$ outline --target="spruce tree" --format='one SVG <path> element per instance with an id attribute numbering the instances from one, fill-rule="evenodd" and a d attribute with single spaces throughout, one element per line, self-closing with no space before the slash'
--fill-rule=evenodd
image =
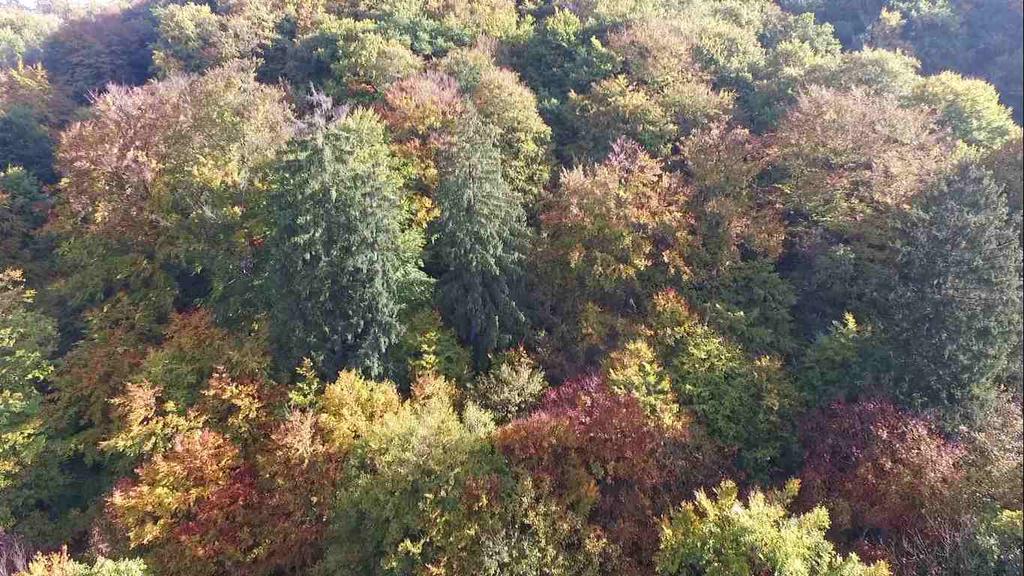
<path id="1" fill-rule="evenodd" d="M 329 375 L 344 367 L 357 368 L 374 377 L 384 373 L 387 350 L 401 336 L 400 312 L 406 283 L 419 275 L 417 254 L 409 253 L 418 246 L 405 240 L 403 228 L 407 217 L 400 174 L 386 140 L 383 122 L 372 112 L 358 109 L 339 118 L 330 119 L 324 103 L 308 127 L 308 134 L 293 144 L 277 169 L 267 211 L 274 223 L 270 239 L 268 268 L 274 281 L 273 334 L 279 346 L 283 367 L 288 368 L 304 356 L 310 356 Z"/>
<path id="2" fill-rule="evenodd" d="M 436 288 L 436 297 L 443 316 L 464 342 L 471 346 L 478 366 L 485 364 L 489 353 L 499 346 L 507 344 L 523 325 L 524 318 L 516 303 L 527 231 L 525 215 L 519 199 L 510 189 L 503 178 L 500 157 L 493 132 L 471 109 L 457 126 L 451 145 L 442 153 L 439 164 L 439 182 L 435 198 L 441 216 L 433 223 L 431 254 L 440 271 Z"/>
<path id="3" fill-rule="evenodd" d="M 1004 194 L 987 171 L 965 164 L 928 190 L 902 222 L 902 240 L 898 246 L 897 279 L 892 302 L 896 396 L 911 407 L 939 409 L 948 424 L 957 425 L 973 414 L 993 397 L 1010 363 L 1021 361 L 1011 356 L 1021 325 L 1021 253 L 1016 232 L 1008 219 Z"/>

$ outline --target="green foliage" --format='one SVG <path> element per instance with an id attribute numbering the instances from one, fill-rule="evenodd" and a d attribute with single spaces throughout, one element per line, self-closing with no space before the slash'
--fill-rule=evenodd
<path id="1" fill-rule="evenodd" d="M 448 54 L 440 66 L 456 79 L 484 121 L 494 127 L 497 133 L 496 144 L 501 154 L 503 177 L 512 191 L 529 207 L 534 206 L 542 196 L 543 189 L 550 179 L 550 151 L 551 131 L 539 114 L 537 100 L 532 91 L 524 85 L 514 71 L 499 67 L 493 62 L 493 56 L 479 49 L 454 51 Z"/>
<path id="2" fill-rule="evenodd" d="M 595 159 L 606 156 L 612 143 L 619 137 L 626 137 L 639 143 L 654 155 L 663 155 L 676 134 L 668 113 L 659 106 L 653 96 L 638 88 L 631 86 L 627 79 L 621 76 L 616 76 L 595 83 L 588 94 L 582 97 L 570 92 L 569 99 L 573 113 L 581 118 L 579 139 L 583 144 L 582 158 Z"/>
<path id="3" fill-rule="evenodd" d="M 595 80 L 608 75 L 612 70 L 614 58 L 598 39 L 587 31 L 577 15 L 567 10 L 558 9 L 538 22 L 533 33 L 517 58 L 521 63 L 519 67 L 528 85 L 537 93 L 543 107 L 551 117 L 557 114 L 556 108 L 571 91 L 583 91 Z M 562 126 L 552 123 L 557 128 Z"/>
<path id="4" fill-rule="evenodd" d="M 832 36 L 831 27 L 814 24 L 813 18 L 792 16 L 784 13 L 771 2 L 729 2 L 685 3 L 672 7 L 672 15 L 679 30 L 674 35 L 684 43 L 692 43 L 690 50 L 693 60 L 708 75 L 717 90 L 726 90 L 736 96 L 741 116 L 748 120 L 759 130 L 770 127 L 777 119 L 783 107 L 791 102 L 807 74 L 838 57 L 839 46 Z"/>
<path id="5" fill-rule="evenodd" d="M 56 178 L 53 169 L 53 143 L 48 133 L 32 109 L 22 106 L 16 106 L 0 111 L 0 169 L 7 170 L 14 166 L 22 167 L 41 180 L 51 182 Z"/>
<path id="6" fill-rule="evenodd" d="M 462 418 L 454 411 L 445 381 L 421 380 L 411 401 L 400 404 L 389 402 L 385 410 L 374 410 L 375 418 L 353 427 L 351 455 L 342 475 L 342 483 L 334 504 L 335 513 L 326 556 L 319 569 L 330 574 L 393 575 L 429 574 L 433 569 L 454 574 L 576 574 L 563 542 L 572 539 L 571 529 L 548 504 L 535 501 L 529 485 L 518 485 L 488 440 L 489 426 L 479 427 L 469 409 Z"/>
<path id="7" fill-rule="evenodd" d="M 1021 219 L 1024 214 L 1021 209 L 1024 204 L 1024 131 L 1017 127 L 1012 138 L 1008 140 L 999 148 L 985 155 L 983 164 L 991 171 L 997 184 L 1003 187 L 1006 195 L 1010 218 L 1019 229 L 1022 224 Z"/>
<path id="8" fill-rule="evenodd" d="M 764 259 L 737 262 L 729 266 L 716 278 L 698 283 L 693 290 L 693 300 L 698 303 L 712 326 L 752 354 L 787 354 L 795 347 L 790 310 L 796 300 L 793 287 L 777 273 L 771 261 Z"/>
<path id="9" fill-rule="evenodd" d="M 975 410 L 991 400 L 1002 371 L 1017 358 L 1012 357 L 1014 338 L 1021 322 L 1021 254 L 1016 230 L 1007 222 L 1006 200 L 987 172 L 965 163 L 926 192 L 904 221 L 898 251 L 897 286 L 891 295 L 893 350 L 898 365 L 894 393 L 908 406 L 940 409 L 950 424 L 969 418 Z"/>
<path id="10" fill-rule="evenodd" d="M 65 550 L 48 554 L 40 554 L 33 559 L 25 571 L 20 573 L 26 576 L 148 576 L 150 573 L 143 561 L 132 559 L 112 560 L 100 557 L 91 566 L 72 560 Z"/>
<path id="11" fill-rule="evenodd" d="M 38 228 L 45 223 L 46 214 L 51 204 L 51 198 L 41 190 L 40 182 L 25 170 L 19 167 L 13 167 L 0 172 L 0 253 L 0 266 L 21 266 L 44 263 L 46 244 L 37 234 Z"/>
<path id="12" fill-rule="evenodd" d="M 51 84 L 49 72 L 40 64 L 28 65 L 20 63 L 8 69 L 0 68 L 0 111 L 6 112 L 21 108 L 31 111 L 40 123 L 51 127 L 65 120 L 70 112 L 70 104 L 64 94 Z"/>
<path id="13" fill-rule="evenodd" d="M 1020 4 L 1010 1 L 996 1 L 979 3 L 918 0 L 874 0 L 867 2 L 832 2 L 825 0 L 783 0 L 782 7 L 795 12 L 812 11 L 818 19 L 833 24 L 844 45 L 852 49 L 867 46 L 900 51 L 915 56 L 929 73 L 954 70 L 965 76 L 982 78 L 999 88 L 1002 102 L 1014 109 L 1016 120 L 1020 120 L 1022 108 L 1021 92 L 1022 28 Z"/>
<path id="14" fill-rule="evenodd" d="M 180 5 L 173 4 L 155 9 L 154 14 L 159 23 L 158 28 L 159 37 L 154 53 L 154 62 L 165 74 L 177 71 L 200 72 L 209 67 L 223 62 L 224 56 L 230 57 L 231 47 L 227 45 L 230 40 L 224 37 L 218 16 L 213 13 L 208 5 L 187 3 Z"/>
<path id="15" fill-rule="evenodd" d="M 56 400 L 53 417 L 55 426 L 69 436 L 68 441 L 90 459 L 98 458 L 98 443 L 110 437 L 116 428 L 115 411 L 111 400 L 120 394 L 123 387 L 142 365 L 149 347 L 159 342 L 173 304 L 173 292 L 159 282 L 167 278 L 146 279 L 132 288 L 108 300 L 85 314 L 85 334 L 63 358 L 61 369 L 55 376 Z M 156 286 L 147 283 L 152 280 Z"/>
<path id="16" fill-rule="evenodd" d="M 346 10 L 360 18 L 372 19 L 380 22 L 384 28 L 404 38 L 416 53 L 426 55 L 441 55 L 455 47 L 472 45 L 480 35 L 504 40 L 517 34 L 519 23 L 515 3 L 510 0 L 456 0 L 441 2 L 429 2 L 425 0 L 347 0 L 343 4 Z"/>
<path id="17" fill-rule="evenodd" d="M 1003 573 L 1020 574 L 1024 565 L 1022 558 L 1022 550 L 1024 546 L 1024 513 L 1020 510 L 1008 510 L 1004 509 L 985 523 L 978 539 L 980 545 L 988 549 L 992 573 Z M 981 570 L 974 573 L 982 574 Z"/>
<path id="18" fill-rule="evenodd" d="M 108 401 L 116 410 L 117 432 L 100 444 L 103 449 L 137 458 L 164 449 L 170 445 L 176 433 L 195 428 L 203 420 L 195 415 L 195 406 L 202 403 L 208 382 L 220 380 L 229 375 L 235 379 L 258 380 L 266 371 L 267 365 L 260 338 L 242 339 L 215 326 L 212 316 L 207 310 L 197 310 L 189 313 L 173 315 L 164 331 L 162 343 L 152 348 L 130 377 L 126 379 L 123 391 Z"/>
<path id="19" fill-rule="evenodd" d="M 1021 419 L 1021 405 L 1010 398 L 1003 396 L 996 399 L 991 408 L 983 414 L 980 425 L 967 433 L 964 442 L 967 448 L 966 477 L 965 486 L 970 493 L 969 497 L 979 499 L 984 505 L 994 504 L 998 507 L 1014 510 L 1024 509 L 1024 495 L 1017 489 L 1024 481 L 1024 432 L 1018 424 Z"/>
<path id="20" fill-rule="evenodd" d="M 19 62 L 30 63 L 37 63 L 42 56 L 43 45 L 48 35 L 58 28 L 60 22 L 56 16 L 51 14 L 43 14 L 21 8 L 14 5 L 0 8 L 0 67 L 15 67 Z"/>
<path id="21" fill-rule="evenodd" d="M 407 362 L 407 375 L 398 371 L 399 381 L 404 385 L 411 384 L 419 374 L 438 374 L 453 382 L 460 384 L 464 383 L 471 377 L 472 359 L 470 351 L 460 343 L 458 337 L 450 327 L 444 324 L 438 312 L 431 308 L 411 310 L 404 322 L 406 328 L 399 344 L 394 350 L 395 363 Z"/>
<path id="22" fill-rule="evenodd" d="M 677 421 L 679 410 L 679 404 L 668 377 L 659 362 L 653 349 L 642 339 L 635 339 L 626 343 L 623 349 L 612 352 L 608 357 L 604 367 L 609 388 L 620 394 L 628 394 L 634 396 L 647 413 L 670 426 Z"/>
<path id="23" fill-rule="evenodd" d="M 480 436 L 464 426 L 443 395 L 409 406 L 393 405 L 391 411 L 382 414 L 375 427 L 358 430 L 351 463 L 344 474 L 349 477 L 337 499 L 337 521 L 323 569 L 331 573 L 372 574 L 414 574 L 417 566 L 445 560 L 448 547 L 443 539 L 430 538 L 431 532 L 449 530 L 447 526 L 458 517 L 461 488 L 473 471 L 465 466 L 487 466 L 479 453 L 488 449 Z M 458 547 L 451 547 L 450 553 L 458 553 Z"/>
<path id="24" fill-rule="evenodd" d="M 43 391 L 54 369 L 51 359 L 56 343 L 56 328 L 53 320 L 31 309 L 35 292 L 25 288 L 21 272 L 12 268 L 0 272 L 0 495 L 0 528 L 7 529 L 16 521 L 11 508 L 25 490 L 32 491 L 31 474 L 46 447 L 47 442 L 42 411 Z"/>
<path id="25" fill-rule="evenodd" d="M 693 271 L 693 283 L 701 287 L 725 287 L 738 270 L 741 274 L 764 271 L 754 276 L 773 284 L 769 262 L 782 254 L 783 224 L 779 206 L 771 200 L 773 194 L 761 187 L 757 177 L 766 167 L 764 141 L 741 127 L 718 124 L 694 132 L 679 143 L 679 161 L 684 164 L 693 192 L 688 202 L 688 209 L 692 213 L 694 236 L 699 248 L 689 251 L 688 260 Z M 780 301 L 786 301 L 781 291 L 778 295 Z"/>
<path id="26" fill-rule="evenodd" d="M 885 563 L 865 565 L 855 555 L 843 556 L 838 554 L 825 536 L 829 523 L 828 512 L 821 508 L 816 508 L 805 514 L 791 517 L 786 510 L 799 488 L 799 481 L 790 481 L 781 493 L 765 494 L 755 489 L 744 504 L 739 498 L 739 491 L 734 483 L 727 481 L 715 489 L 713 496 L 699 490 L 694 501 L 686 503 L 664 524 L 658 562 L 658 574 L 668 576 L 751 576 L 764 573 L 791 576 L 888 576 L 889 570 Z"/>
<path id="27" fill-rule="evenodd" d="M 495 362 L 490 371 L 477 377 L 469 387 L 467 395 L 470 400 L 493 414 L 497 423 L 503 424 L 528 413 L 539 401 L 548 386 L 544 373 L 521 348 L 507 352 L 500 362 Z"/>
<path id="28" fill-rule="evenodd" d="M 1013 136 L 1016 128 L 1009 109 L 999 103 L 998 94 L 993 86 L 981 80 L 966 78 L 950 71 L 923 79 L 918 83 L 909 99 L 913 103 L 929 107 L 938 111 L 942 122 L 956 137 L 968 144 L 990 149 L 997 148 Z"/>
<path id="29" fill-rule="evenodd" d="M 967 517 L 937 522 L 933 520 L 927 530 L 940 532 L 939 541 L 917 533 L 893 547 L 894 567 L 900 574 L 949 576 L 968 574 L 983 576 L 1000 576 L 1021 574 L 1022 529 L 1021 514 L 1019 510 L 980 511 L 976 517 Z"/>
<path id="30" fill-rule="evenodd" d="M 269 44 L 273 37 L 274 14 L 254 2 L 241 1 L 214 4 L 215 12 L 209 5 L 189 3 L 155 6 L 152 12 L 157 21 L 158 38 L 153 47 L 154 66 L 164 75 L 176 72 L 201 72 L 226 63 L 231 59 L 253 57 Z"/>
<path id="31" fill-rule="evenodd" d="M 866 48 L 860 51 L 843 53 L 834 65 L 824 67 L 813 76 L 815 83 L 839 89 L 851 89 L 856 86 L 861 86 L 873 93 L 904 98 L 910 95 L 919 81 L 918 75 L 920 64 L 916 59 L 902 52 L 873 48 Z"/>
<path id="32" fill-rule="evenodd" d="M 401 178 L 387 142 L 382 121 L 371 111 L 357 110 L 333 120 L 325 107 L 310 120 L 309 133 L 292 144 L 277 167 L 266 208 L 271 228 L 267 266 L 273 278 L 273 330 L 282 368 L 291 368 L 303 357 L 312 356 L 324 373 L 333 374 L 343 367 L 357 368 L 375 375 L 385 372 L 387 353 L 403 332 L 398 320 L 412 285 L 420 279 L 417 269 L 418 252 L 408 252 L 409 244 L 403 241 L 408 218 Z"/>
<path id="33" fill-rule="evenodd" d="M 407 41 L 382 31 L 371 21 L 328 17 L 314 30 L 296 39 L 295 44 L 289 48 L 284 72 L 293 85 L 304 90 L 311 84 L 337 100 L 352 99 L 371 101 L 379 97 L 390 84 L 417 71 L 422 65 L 420 58 L 410 50 Z"/>
<path id="34" fill-rule="evenodd" d="M 871 353 L 876 352 L 874 334 L 870 326 L 860 326 L 852 313 L 846 312 L 841 321 L 833 321 L 829 331 L 818 336 L 806 350 L 797 370 L 797 380 L 801 393 L 811 406 L 821 406 L 837 400 L 843 401 L 855 399 L 865 388 L 866 380 L 873 371 L 870 365 Z"/>
<path id="35" fill-rule="evenodd" d="M 88 295 L 87 304 L 98 305 L 127 283 L 170 290 L 178 305 L 204 299 L 213 303 L 222 322 L 242 326 L 265 308 L 259 300 L 254 265 L 265 234 L 258 217 L 265 193 L 265 170 L 292 133 L 293 118 L 280 89 L 257 84 L 250 64 L 236 61 L 200 76 L 177 75 L 136 89 L 114 87 L 96 100 L 91 117 L 65 129 L 58 154 L 58 165 L 62 173 L 61 197 L 65 204 L 56 219 L 68 237 L 66 262 L 92 262 L 86 254 L 109 254 L 97 265 L 68 267 L 70 283 L 87 290 L 69 289 L 67 298 L 73 303 Z"/>
<path id="36" fill-rule="evenodd" d="M 440 215 L 431 228 L 430 256 L 439 269 L 436 296 L 442 314 L 464 342 L 471 346 L 478 366 L 484 365 L 491 351 L 500 346 L 507 346 L 520 331 L 524 318 L 517 304 L 521 263 L 528 234 L 520 198 L 510 190 L 504 179 L 500 156 L 494 142 L 493 131 L 474 113 L 470 112 L 460 123 L 451 146 L 444 151 L 440 164 L 440 180 L 435 198 Z"/>
<path id="37" fill-rule="evenodd" d="M 665 292 L 656 296 L 654 317 L 650 328 L 657 337 L 656 343 L 667 373 L 682 404 L 693 409 L 714 439 L 737 449 L 740 466 L 755 477 L 762 478 L 784 466 L 791 455 L 794 440 L 791 419 L 797 406 L 797 398 L 793 384 L 777 359 L 765 356 L 750 360 L 738 346 L 724 339 L 702 322 L 675 293 Z"/>

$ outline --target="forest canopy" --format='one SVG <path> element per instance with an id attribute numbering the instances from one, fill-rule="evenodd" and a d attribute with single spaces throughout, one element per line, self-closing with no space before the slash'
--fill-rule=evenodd
<path id="1" fill-rule="evenodd" d="M 194 0 L 118 0 L 100 4 L 0 1 L 0 576 L 1021 576 L 1024 544 L 1022 145 L 1022 10 L 1020 0 Z"/>

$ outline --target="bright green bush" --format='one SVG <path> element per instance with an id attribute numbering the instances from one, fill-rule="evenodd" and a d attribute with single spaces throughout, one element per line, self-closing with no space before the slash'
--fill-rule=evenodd
<path id="1" fill-rule="evenodd" d="M 790 481 L 782 492 L 765 494 L 755 489 L 743 503 L 735 483 L 727 481 L 715 489 L 712 496 L 700 490 L 693 502 L 687 502 L 663 525 L 661 549 L 658 556 L 658 575 L 665 576 L 753 576 L 768 573 L 783 576 L 889 576 L 888 567 L 883 563 L 865 565 L 854 555 L 840 556 L 825 536 L 829 525 L 828 513 L 820 507 L 800 516 L 790 516 L 786 508 L 799 489 L 798 481 Z"/>

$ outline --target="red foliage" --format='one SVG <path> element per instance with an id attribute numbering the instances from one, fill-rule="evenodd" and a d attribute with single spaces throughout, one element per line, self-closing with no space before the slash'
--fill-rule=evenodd
<path id="1" fill-rule="evenodd" d="M 175 528 L 174 535 L 180 544 L 197 557 L 216 565 L 244 565 L 252 551 L 259 543 L 246 525 L 257 499 L 256 478 L 251 467 L 243 465 L 232 470 L 226 483 L 217 486 L 197 505 L 193 515 Z"/>
<path id="2" fill-rule="evenodd" d="M 138 480 L 121 482 L 110 499 L 112 517 L 128 534 L 133 546 L 148 546 L 150 561 L 168 574 L 237 574 L 254 575 L 296 573 L 310 566 L 318 556 L 341 456 L 326 442 L 315 413 L 295 411 L 273 428 L 262 422 L 251 436 L 262 436 L 262 441 L 239 447 L 226 434 L 206 429 L 179 434 L 170 450 L 155 456 L 137 470 Z"/>
<path id="3" fill-rule="evenodd" d="M 385 104 L 382 108 L 382 115 L 386 120 L 398 139 L 429 136 L 432 131 L 451 127 L 459 115 L 463 113 L 465 106 L 456 81 L 448 75 L 432 70 L 394 82 L 387 90 L 384 96 Z"/>
<path id="4" fill-rule="evenodd" d="M 317 558 L 326 526 L 326 521 L 342 459 L 325 438 L 314 412 L 294 412 L 276 428 L 257 457 L 260 473 L 261 498 L 250 524 L 264 531 L 265 546 L 259 559 L 260 573 L 296 573 L 302 568 L 307 567 Z"/>
<path id="5" fill-rule="evenodd" d="M 395 142 L 395 151 L 401 156 L 418 164 L 418 171 L 429 187 L 435 185 L 436 169 L 434 165 L 438 151 L 450 143 L 453 129 L 458 118 L 464 114 L 466 106 L 456 81 L 448 75 L 434 71 L 429 71 L 394 82 L 386 91 L 380 113 L 387 123 Z"/>
<path id="6" fill-rule="evenodd" d="M 674 467 L 667 463 L 666 433 L 647 416 L 634 397 L 612 393 L 598 377 L 584 377 L 567 383 L 547 393 L 539 410 L 530 416 L 513 422 L 498 431 L 497 444 L 512 462 L 526 469 L 540 485 L 547 486 L 553 494 L 602 529 L 610 540 L 619 546 L 627 562 L 624 573 L 650 573 L 649 562 L 658 544 L 658 518 L 670 502 L 668 492 L 674 478 Z"/>
<path id="7" fill-rule="evenodd" d="M 862 549 L 871 541 L 880 541 L 910 530 L 923 528 L 924 518 L 928 511 L 941 509 L 947 503 L 961 476 L 960 461 L 964 452 L 962 448 L 939 435 L 929 421 L 901 411 L 889 403 L 878 401 L 866 401 L 854 404 L 836 403 L 810 418 L 803 428 L 802 435 L 807 456 L 802 478 L 801 500 L 808 506 L 821 502 L 830 508 L 834 530 L 864 541 L 851 543 Z"/>

